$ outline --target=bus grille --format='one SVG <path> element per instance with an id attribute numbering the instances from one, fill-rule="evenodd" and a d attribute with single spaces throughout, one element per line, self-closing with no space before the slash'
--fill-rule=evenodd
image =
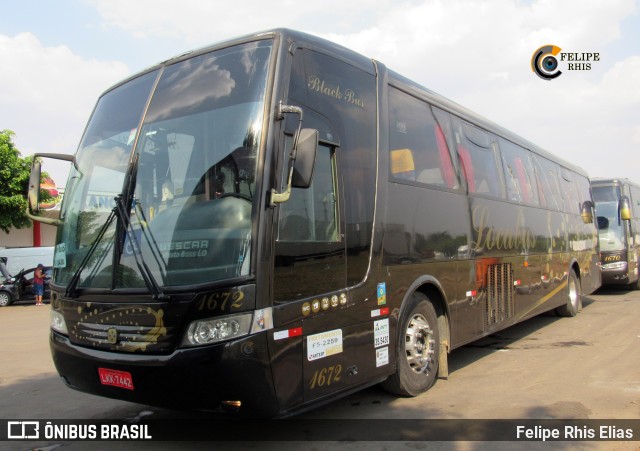
<path id="1" fill-rule="evenodd" d="M 487 299 L 485 313 L 485 322 L 486 326 L 491 326 L 512 317 L 515 310 L 513 284 L 513 271 L 511 263 L 503 263 L 489 266 L 487 272 Z"/>
<path id="2" fill-rule="evenodd" d="M 64 301 L 62 308 L 66 321 L 70 340 L 73 344 L 104 350 L 120 352 L 159 353 L 167 353 L 173 351 L 177 332 L 175 319 L 181 316 L 171 312 L 173 305 L 167 304 L 124 305 L 120 304 L 92 303 L 86 303 L 70 301 Z"/>

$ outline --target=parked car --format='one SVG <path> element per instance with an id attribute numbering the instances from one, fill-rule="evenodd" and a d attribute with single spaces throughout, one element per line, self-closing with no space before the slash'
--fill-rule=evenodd
<path id="1" fill-rule="evenodd" d="M 54 246 L 50 246 L 48 247 L 29 247 L 7 248 L 0 248 L 0 258 L 6 258 L 5 264 L 8 270 L 12 274 L 16 274 L 23 269 L 36 267 L 38 263 L 42 263 L 46 267 L 53 267 Z"/>
<path id="2" fill-rule="evenodd" d="M 20 271 L 14 276 L 11 275 L 6 266 L 6 258 L 0 258 L 0 307 L 7 306 L 18 300 L 28 300 L 33 299 L 35 302 L 35 295 L 33 289 L 33 279 L 36 268 L 31 268 Z M 50 293 L 49 282 L 51 278 L 51 268 L 44 268 L 45 277 L 43 301 L 47 303 L 50 298 Z"/>

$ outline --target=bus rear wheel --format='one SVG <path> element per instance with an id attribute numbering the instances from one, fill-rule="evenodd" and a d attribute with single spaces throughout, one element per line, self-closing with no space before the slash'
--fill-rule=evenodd
<path id="1" fill-rule="evenodd" d="M 566 303 L 556 309 L 556 313 L 560 316 L 565 317 L 574 317 L 582 307 L 582 298 L 580 281 L 575 272 L 575 270 L 571 269 L 568 277 L 567 286 Z"/>
<path id="2" fill-rule="evenodd" d="M 410 304 L 402 318 L 397 352 L 396 372 L 387 378 L 382 384 L 383 388 L 392 393 L 404 396 L 416 396 L 428 390 L 434 383 L 437 376 L 439 356 L 439 332 L 437 322 L 437 316 L 434 308 L 428 297 L 420 293 L 413 294 Z"/>

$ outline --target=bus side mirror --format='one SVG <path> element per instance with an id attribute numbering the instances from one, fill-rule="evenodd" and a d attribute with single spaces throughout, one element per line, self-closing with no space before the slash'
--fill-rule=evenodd
<path id="1" fill-rule="evenodd" d="M 593 203 L 590 201 L 584 201 L 581 207 L 581 215 L 583 223 L 587 224 L 592 223 L 593 223 Z"/>
<path id="2" fill-rule="evenodd" d="M 29 212 L 35 214 L 39 213 L 40 209 L 39 205 L 40 201 L 40 192 L 41 170 L 41 162 L 39 158 L 34 158 L 31 169 L 28 188 L 28 206 Z"/>
<path id="3" fill-rule="evenodd" d="M 316 157 L 318 146 L 318 138 L 319 132 L 315 129 L 306 129 L 301 129 L 299 137 L 295 163 L 294 164 L 292 178 L 292 187 L 299 188 L 309 188 L 311 184 L 314 170 Z"/>
<path id="4" fill-rule="evenodd" d="M 270 206 L 274 206 L 279 203 L 283 203 L 288 201 L 290 197 L 292 187 L 301 188 L 309 188 L 311 184 L 312 180 L 318 146 L 318 138 L 319 134 L 316 129 L 299 129 L 298 136 L 295 146 L 292 150 L 288 171 L 287 185 L 284 192 L 279 193 L 272 189 L 271 194 Z"/>
<path id="5" fill-rule="evenodd" d="M 631 218 L 631 207 L 629 198 L 626 196 L 622 196 L 620 200 L 620 219 L 623 220 L 630 220 Z"/>
<path id="6" fill-rule="evenodd" d="M 41 210 L 40 206 L 41 180 L 42 166 L 41 157 L 54 159 L 68 161 L 75 165 L 75 159 L 74 155 L 51 153 L 34 154 L 30 175 L 27 195 L 28 201 L 26 214 L 31 220 L 57 226 L 63 222 L 58 219 L 50 218 L 37 215 Z"/>

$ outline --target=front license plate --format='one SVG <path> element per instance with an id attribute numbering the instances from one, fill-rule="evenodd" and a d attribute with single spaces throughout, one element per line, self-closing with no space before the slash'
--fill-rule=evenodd
<path id="1" fill-rule="evenodd" d="M 126 389 L 130 390 L 134 390 L 133 382 L 131 374 L 128 372 L 121 371 L 103 368 L 98 368 L 101 383 L 104 385 L 108 385 Z"/>

